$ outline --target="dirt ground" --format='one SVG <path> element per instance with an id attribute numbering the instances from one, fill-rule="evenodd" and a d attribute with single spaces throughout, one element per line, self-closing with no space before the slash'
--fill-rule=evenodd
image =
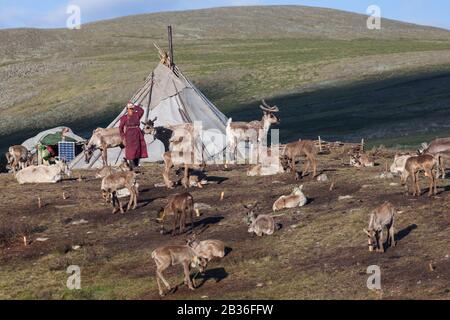
<path id="1" fill-rule="evenodd" d="M 246 165 L 227 170 L 209 168 L 206 173 L 213 182 L 202 189 L 189 189 L 196 202 L 209 205 L 194 222 L 196 231 L 209 224 L 200 239 L 222 239 L 231 250 L 223 259 L 212 261 L 204 274 L 197 278 L 198 289 L 190 291 L 182 284 L 182 266 L 172 267 L 167 273 L 169 282 L 180 287 L 162 299 L 450 299 L 449 233 L 450 227 L 450 179 L 438 180 L 438 196 L 428 199 L 426 183 L 421 179 L 422 194 L 418 199 L 408 195 L 397 177 L 389 179 L 376 178 L 392 160 L 394 151 L 387 151 L 376 158 L 377 167 L 359 169 L 344 165 L 340 154 L 318 155 L 319 171 L 327 174 L 331 182 L 316 182 L 309 176 L 298 182 L 289 174 L 266 177 L 246 177 Z M 143 167 L 139 176 L 140 190 L 138 209 L 122 214 L 111 214 L 111 207 L 101 199 L 100 180 L 92 178 L 92 172 L 74 172 L 72 178 L 53 185 L 18 185 L 12 175 L 0 174 L 0 299 L 159 299 L 155 277 L 155 265 L 151 258 L 151 251 L 160 245 L 185 243 L 186 235 L 174 236 L 160 234 L 159 224 L 155 221 L 157 210 L 166 203 L 168 195 L 184 191 L 181 186 L 171 191 L 154 185 L 162 182 L 161 165 L 154 164 Z M 297 184 L 304 184 L 303 190 L 309 201 L 306 206 L 282 211 L 285 215 L 275 219 L 283 226 L 271 236 L 251 237 L 243 220 L 245 212 L 243 205 L 259 202 L 261 213 L 272 213 L 272 204 L 280 195 L 289 194 Z M 385 201 L 390 200 L 399 211 L 395 222 L 397 246 L 388 248 L 385 254 L 368 251 L 367 238 L 362 229 L 368 225 L 369 211 Z M 68 275 L 65 271 L 70 264 L 81 267 L 81 290 L 69 290 L 66 286 Z M 367 267 L 378 265 L 381 271 L 381 290 L 368 290 L 366 283 L 368 278 Z M 27 234 L 27 246 L 23 242 L 22 233 Z M 339 195 L 353 198 L 338 200 Z M 38 196 L 42 206 L 38 209 Z M 224 200 L 219 199 L 223 190 Z M 63 200 L 63 191 L 68 198 Z M 335 187 L 330 191 L 332 181 Z"/>

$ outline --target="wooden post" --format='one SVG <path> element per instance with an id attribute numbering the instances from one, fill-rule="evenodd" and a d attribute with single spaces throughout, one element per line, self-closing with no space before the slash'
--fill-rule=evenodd
<path id="1" fill-rule="evenodd" d="M 361 152 L 364 152 L 364 137 L 361 141 Z"/>
<path id="2" fill-rule="evenodd" d="M 173 45 L 172 30 L 172 26 L 168 26 L 168 35 L 169 47 L 169 51 L 171 67 L 173 70 L 174 64 L 175 66 L 174 62 Z"/>
<path id="3" fill-rule="evenodd" d="M 319 152 L 322 152 L 322 143 L 321 138 L 322 137 L 318 136 L 319 146 Z"/>

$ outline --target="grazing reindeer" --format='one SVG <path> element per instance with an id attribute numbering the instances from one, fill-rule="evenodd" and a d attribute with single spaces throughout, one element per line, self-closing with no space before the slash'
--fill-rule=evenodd
<path id="1" fill-rule="evenodd" d="M 445 165 L 444 160 L 441 153 L 446 153 L 450 151 L 450 137 L 446 138 L 442 138 L 431 141 L 429 144 L 424 142 L 421 147 L 418 151 L 419 154 L 429 154 L 434 156 L 438 158 L 438 168 L 437 172 L 438 172 L 437 176 L 439 179 L 439 171 L 441 171 L 441 175 L 442 179 L 445 179 Z"/>
<path id="2" fill-rule="evenodd" d="M 12 168 L 13 169 L 13 173 L 15 174 L 17 170 L 23 169 L 28 166 L 31 155 L 27 148 L 21 145 L 15 145 L 10 147 L 9 146 L 8 152 L 6 156 L 8 163 Z"/>
<path id="3" fill-rule="evenodd" d="M 389 202 L 387 201 L 371 212 L 370 217 L 368 229 L 363 229 L 364 233 L 366 233 L 368 237 L 369 251 L 373 251 L 375 249 L 380 252 L 384 252 L 383 235 L 383 230 L 386 226 L 388 233 L 386 241 L 386 246 L 392 245 L 396 246 L 394 227 L 394 216 L 396 212 L 394 206 Z"/>
<path id="4" fill-rule="evenodd" d="M 394 161 L 390 167 L 390 172 L 393 174 L 398 174 L 402 175 L 405 169 L 405 167 L 406 161 L 412 156 L 409 154 L 400 154 L 396 153 L 394 159 Z"/>
<path id="5" fill-rule="evenodd" d="M 128 161 L 124 158 L 122 162 L 118 167 L 114 167 L 109 165 L 97 170 L 96 174 L 95 172 L 95 177 L 98 178 L 103 178 L 115 172 L 122 172 L 131 171 L 131 168 Z"/>
<path id="6" fill-rule="evenodd" d="M 227 145 L 233 156 L 236 161 L 237 155 L 237 146 L 240 141 L 249 141 L 254 145 L 256 142 L 258 149 L 262 144 L 262 142 L 266 141 L 268 132 L 272 124 L 278 124 L 281 120 L 273 113 L 279 112 L 278 106 L 269 106 L 263 99 L 260 107 L 263 112 L 263 116 L 260 121 L 242 122 L 232 122 L 231 118 L 227 121 L 226 130 Z"/>
<path id="7" fill-rule="evenodd" d="M 145 122 L 141 122 L 143 126 L 143 130 L 144 134 L 154 135 L 154 139 L 160 140 L 163 144 L 166 152 L 169 151 L 170 145 L 170 140 L 172 136 L 173 132 L 173 130 L 169 128 L 162 126 L 155 126 L 155 123 L 157 119 L 157 117 L 156 116 L 153 120 L 149 119 Z"/>
<path id="8" fill-rule="evenodd" d="M 214 258 L 223 258 L 225 255 L 225 245 L 223 241 L 217 240 L 212 239 L 200 241 L 197 240 L 197 234 L 194 234 L 189 237 L 186 242 L 188 246 L 190 246 L 195 252 L 197 256 L 204 259 L 208 262 Z"/>
<path id="9" fill-rule="evenodd" d="M 122 205 L 117 194 L 121 189 L 127 189 L 130 195 L 129 204 L 128 202 L 127 211 L 131 209 L 129 208 L 135 209 L 137 205 L 138 190 L 137 189 L 136 173 L 131 171 L 126 172 L 114 172 L 106 176 L 102 179 L 101 188 L 103 197 L 106 201 L 111 203 L 113 207 L 113 214 L 117 212 L 116 203 L 117 202 L 121 213 L 125 213 L 124 212 Z"/>
<path id="10" fill-rule="evenodd" d="M 84 148 L 85 161 L 87 165 L 92 157 L 95 150 L 97 149 L 101 150 L 101 154 L 103 163 L 103 167 L 108 165 L 107 153 L 107 149 L 117 147 L 124 148 L 124 141 L 120 133 L 119 128 L 98 128 L 93 131 L 92 136 L 87 144 Z"/>
<path id="11" fill-rule="evenodd" d="M 427 154 L 417 156 L 413 156 L 407 159 L 405 165 L 405 169 L 401 177 L 402 184 L 406 184 L 408 177 L 411 176 L 413 188 L 413 196 L 419 196 L 421 192 L 420 190 L 419 181 L 418 175 L 420 170 L 424 171 L 430 182 L 428 196 L 431 197 L 432 195 L 437 193 L 436 178 L 434 171 L 437 165 L 437 159 L 431 155 Z"/>
<path id="12" fill-rule="evenodd" d="M 195 290 L 194 286 L 191 280 L 190 273 L 190 268 L 197 268 L 201 273 L 206 269 L 207 263 L 205 259 L 199 258 L 194 249 L 187 245 L 168 245 L 157 248 L 152 252 L 151 256 L 156 265 L 156 277 L 160 296 L 165 296 L 160 283 L 160 278 L 170 293 L 171 287 L 167 280 L 164 278 L 162 273 L 171 266 L 182 265 L 184 272 L 184 282 L 190 290 Z"/>
<path id="13" fill-rule="evenodd" d="M 300 140 L 298 141 L 292 142 L 285 145 L 284 149 L 281 155 L 287 160 L 287 164 L 290 165 L 290 169 L 298 179 L 296 168 L 295 169 L 296 158 L 302 155 L 305 155 L 307 160 L 302 173 L 303 178 L 309 171 L 309 169 L 312 165 L 313 173 L 314 178 L 317 174 L 317 163 L 316 159 L 317 153 L 317 149 L 314 141 L 310 140 Z"/>
<path id="14" fill-rule="evenodd" d="M 179 226 L 179 233 L 181 234 L 184 230 L 186 223 L 186 217 L 189 213 L 192 231 L 194 228 L 194 199 L 190 193 L 180 193 L 170 196 L 167 205 L 158 212 L 157 221 L 163 223 L 166 216 L 173 216 L 173 223 L 172 236 L 176 235 L 177 225 Z M 162 224 L 161 227 L 163 231 L 164 225 Z"/>
<path id="15" fill-rule="evenodd" d="M 307 198 L 303 193 L 302 191 L 303 185 L 298 186 L 300 187 L 295 187 L 290 195 L 287 196 L 283 195 L 276 200 L 273 205 L 273 212 L 287 208 L 291 208 L 304 206 L 307 202 Z"/>
<path id="16" fill-rule="evenodd" d="M 243 206 L 249 210 L 246 215 L 245 219 L 248 226 L 248 232 L 254 234 L 258 236 L 267 235 L 271 235 L 274 233 L 275 227 L 274 217 L 282 216 L 284 214 L 273 216 L 275 215 L 268 215 L 262 214 L 258 215 L 253 211 L 258 208 L 256 204 L 251 208 L 247 206 Z"/>

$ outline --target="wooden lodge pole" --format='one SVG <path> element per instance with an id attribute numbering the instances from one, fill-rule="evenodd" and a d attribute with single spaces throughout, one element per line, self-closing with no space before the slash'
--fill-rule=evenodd
<path id="1" fill-rule="evenodd" d="M 171 67 L 173 70 L 174 64 L 174 58 L 173 45 L 172 30 L 172 26 L 168 26 L 168 33 L 169 49 L 170 61 Z"/>

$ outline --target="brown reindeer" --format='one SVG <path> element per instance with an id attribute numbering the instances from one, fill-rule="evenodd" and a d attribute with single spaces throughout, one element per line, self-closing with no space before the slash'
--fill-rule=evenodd
<path id="1" fill-rule="evenodd" d="M 302 155 L 306 155 L 306 162 L 303 170 L 302 171 L 302 178 L 309 172 L 309 169 L 312 165 L 313 173 L 314 178 L 317 174 L 317 162 L 316 157 L 317 153 L 317 149 L 314 141 L 310 140 L 300 140 L 286 144 L 282 152 L 281 156 L 287 159 L 287 163 L 290 167 L 291 171 L 293 172 L 297 179 L 298 177 L 295 165 L 296 161 L 296 158 Z"/>
<path id="2" fill-rule="evenodd" d="M 25 147 L 21 145 L 16 145 L 9 147 L 8 152 L 5 156 L 6 156 L 8 163 L 12 169 L 15 175 L 16 171 L 24 168 L 27 167 L 30 162 L 29 159 L 31 158 L 31 154 L 26 147 Z"/>
<path id="3" fill-rule="evenodd" d="M 419 171 L 423 170 L 425 172 L 425 176 L 429 178 L 429 191 L 428 196 L 431 197 L 434 193 L 436 196 L 437 191 L 435 169 L 437 166 L 437 159 L 431 155 L 427 154 L 423 154 L 425 155 L 413 156 L 407 159 L 405 163 L 405 169 L 402 174 L 401 180 L 403 184 L 406 184 L 408 177 L 411 176 L 413 189 L 413 196 L 419 196 L 421 192 L 419 184 Z"/>
<path id="4" fill-rule="evenodd" d="M 156 279 L 160 296 L 164 296 L 164 292 L 159 281 L 162 280 L 168 291 L 171 292 L 171 287 L 167 280 L 164 278 L 162 273 L 169 267 L 181 264 L 183 266 L 184 276 L 184 282 L 190 290 L 195 290 L 194 286 L 191 280 L 190 273 L 190 267 L 197 268 L 201 273 L 206 269 L 207 263 L 205 259 L 199 258 L 194 249 L 187 245 L 168 245 L 157 248 L 152 252 L 151 256 L 156 265 Z"/>
<path id="5" fill-rule="evenodd" d="M 204 259 L 208 262 L 214 258 L 223 258 L 225 255 L 225 245 L 223 241 L 211 239 L 200 241 L 197 239 L 197 235 L 198 234 L 194 233 L 190 236 L 189 236 L 186 242 L 188 246 L 190 246 L 195 252 L 197 256 Z"/>
<path id="6" fill-rule="evenodd" d="M 386 241 L 387 246 L 391 245 L 396 246 L 394 226 L 394 217 L 396 210 L 390 202 L 387 201 L 371 212 L 370 217 L 368 229 L 363 229 L 364 233 L 366 233 L 368 237 L 369 251 L 373 251 L 375 249 L 380 252 L 384 252 L 383 235 L 383 229 L 387 227 L 388 235 Z"/>
<path id="7" fill-rule="evenodd" d="M 117 147 L 124 148 L 124 142 L 120 132 L 119 128 L 98 128 L 93 131 L 93 134 L 89 141 L 84 148 L 85 161 L 87 165 L 92 157 L 95 150 L 98 149 L 101 151 L 103 166 L 108 166 L 107 149 Z"/>
<path id="8" fill-rule="evenodd" d="M 135 209 L 137 205 L 138 190 L 137 189 L 136 173 L 131 171 L 124 172 L 114 172 L 106 176 L 102 180 L 101 186 L 102 194 L 103 198 L 112 204 L 113 208 L 113 214 L 117 212 L 116 203 L 117 202 L 121 213 L 124 213 L 124 211 L 118 196 L 117 197 L 117 192 L 122 189 L 127 189 L 130 195 L 130 197 L 127 208 L 128 212 L 131 208 Z"/>
<path id="9" fill-rule="evenodd" d="M 162 223 L 161 230 L 165 229 L 163 224 L 165 217 L 169 216 L 173 216 L 173 223 L 172 236 L 176 235 L 177 226 L 179 226 L 179 234 L 183 233 L 186 223 L 186 216 L 189 215 L 190 217 L 191 227 L 193 231 L 194 227 L 194 200 L 191 194 L 186 192 L 187 193 L 181 193 L 170 196 L 168 202 L 165 207 L 158 212 L 157 221 Z"/>
<path id="10" fill-rule="evenodd" d="M 279 112 L 278 106 L 269 106 L 263 99 L 260 107 L 263 112 L 263 116 L 260 121 L 242 122 L 233 122 L 230 117 L 226 126 L 226 131 L 227 145 L 235 161 L 237 158 L 237 146 L 240 141 L 249 141 L 252 145 L 256 145 L 258 148 L 262 146 L 263 142 L 265 142 L 267 138 L 267 134 L 272 124 L 278 124 L 281 120 L 273 113 Z"/>

